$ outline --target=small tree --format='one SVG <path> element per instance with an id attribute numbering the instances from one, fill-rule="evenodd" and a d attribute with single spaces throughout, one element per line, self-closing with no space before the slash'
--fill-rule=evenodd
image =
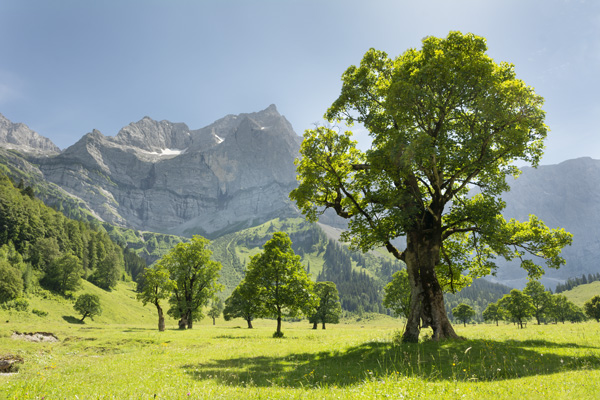
<path id="1" fill-rule="evenodd" d="M 158 328 L 161 332 L 165 330 L 165 322 L 163 310 L 160 301 L 169 298 L 175 288 L 175 282 L 170 279 L 168 270 L 162 264 L 157 264 L 152 268 L 146 268 L 145 270 L 143 279 L 139 281 L 144 283 L 138 289 L 137 299 L 142 301 L 143 305 L 150 303 L 154 304 L 156 306 L 158 314 Z"/>
<path id="2" fill-rule="evenodd" d="M 532 303 L 535 309 L 534 315 L 536 318 L 538 326 L 539 325 L 544 316 L 548 311 L 551 305 L 551 293 L 547 291 L 543 285 L 538 281 L 530 280 L 523 291 L 524 294 L 529 296 L 532 299 Z"/>
<path id="3" fill-rule="evenodd" d="M 495 321 L 497 326 L 498 326 L 498 321 L 503 319 L 503 314 L 501 309 L 498 305 L 497 303 L 489 303 L 485 310 L 483 311 L 482 315 L 485 321 Z"/>
<path id="4" fill-rule="evenodd" d="M 407 270 L 403 269 L 393 274 L 391 282 L 386 285 L 384 292 L 383 305 L 393 311 L 396 316 L 401 316 L 405 318 L 408 318 L 410 312 L 411 294 L 411 290 Z"/>
<path id="5" fill-rule="evenodd" d="M 207 313 L 209 317 L 211 317 L 213 321 L 213 325 L 217 324 L 216 323 L 216 318 L 218 318 L 221 314 L 223 310 L 224 306 L 223 305 L 223 301 L 219 298 L 215 298 L 212 300 L 212 304 L 210 309 Z"/>
<path id="6" fill-rule="evenodd" d="M 228 321 L 234 318 L 242 318 L 247 322 L 249 330 L 253 328 L 252 321 L 260 312 L 260 305 L 256 299 L 255 293 L 251 292 L 251 288 L 243 280 L 234 290 L 230 296 L 225 302 L 225 307 L 223 311 L 224 320 Z"/>
<path id="7" fill-rule="evenodd" d="M 311 315 L 319 302 L 313 292 L 313 284 L 300 261 L 300 257 L 295 254 L 292 248 L 292 243 L 288 235 L 282 232 L 275 232 L 272 237 L 263 247 L 263 251 L 251 258 L 246 277 L 246 282 L 256 294 L 256 302 L 261 305 L 260 316 L 277 318 L 277 329 L 273 336 L 282 338 L 281 324 L 283 316 L 295 317 L 302 313 Z"/>
<path id="8" fill-rule="evenodd" d="M 515 288 L 510 293 L 504 296 L 499 302 L 500 307 L 519 325 L 522 330 L 523 327 L 523 322 L 530 318 L 534 314 L 535 310 L 531 298 Z"/>
<path id="9" fill-rule="evenodd" d="M 88 316 L 92 318 L 97 315 L 101 315 L 102 311 L 99 298 L 97 295 L 91 294 L 81 294 L 77 299 L 74 308 L 78 313 L 82 314 L 81 323 Z"/>
<path id="10" fill-rule="evenodd" d="M 594 319 L 598 322 L 600 322 L 600 296 L 596 295 L 586 302 L 584 305 L 585 312 L 587 316 Z"/>
<path id="11" fill-rule="evenodd" d="M 170 301 L 171 307 L 167 313 L 173 317 L 179 319 L 179 329 L 192 328 L 193 322 L 203 318 L 202 309 L 214 295 L 218 291 L 222 290 L 222 285 L 217 283 L 222 265 L 211 259 L 212 252 L 208 248 L 209 241 L 201 236 L 195 235 L 190 242 L 178 244 L 158 262 L 170 272 L 170 279 L 176 282 Z"/>
<path id="12" fill-rule="evenodd" d="M 317 329 L 317 324 L 322 322 L 322 329 L 326 329 L 325 326 L 326 323 L 339 323 L 339 318 L 341 314 L 342 310 L 339 297 L 339 293 L 334 282 L 316 282 L 314 290 L 320 304 L 316 307 L 316 312 L 309 317 L 309 322 L 313 323 L 313 329 Z"/>
<path id="13" fill-rule="evenodd" d="M 475 316 L 475 310 L 470 306 L 466 304 L 462 303 L 461 303 L 453 309 L 452 310 L 454 317 L 463 322 L 465 328 L 466 327 L 466 323 L 474 316 Z"/>

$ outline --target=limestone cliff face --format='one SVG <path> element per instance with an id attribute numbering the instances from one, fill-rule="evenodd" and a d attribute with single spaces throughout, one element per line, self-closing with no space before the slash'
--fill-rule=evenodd
<path id="1" fill-rule="evenodd" d="M 38 162 L 46 179 L 60 186 L 73 195 L 84 200 L 94 212 L 107 222 L 142 230 L 189 235 L 197 233 L 213 236 L 267 221 L 274 217 L 295 214 L 287 193 L 296 186 L 294 160 L 298 153 L 300 139 L 294 132 L 287 120 L 277 112 L 274 105 L 260 112 L 226 117 L 205 128 L 191 131 L 185 124 L 153 120 L 147 117 L 122 129 L 116 137 L 107 137 L 94 130 L 56 157 Z"/>
<path id="2" fill-rule="evenodd" d="M 42 136 L 32 130 L 26 125 L 22 123 L 12 123 L 0 113 L 0 145 L 5 148 L 12 149 L 27 153 L 31 153 L 46 154 L 50 155 L 59 153 L 60 149 L 49 139 Z"/>
<path id="3" fill-rule="evenodd" d="M 547 270 L 543 280 L 547 287 L 554 287 L 556 283 L 570 277 L 597 272 L 600 253 L 600 161 L 589 158 L 578 158 L 555 165 L 540 166 L 536 169 L 528 167 L 523 169 L 520 177 L 511 182 L 511 191 L 502 196 L 507 205 L 504 214 L 506 218 L 514 218 L 521 221 L 526 221 L 530 213 L 536 215 L 552 228 L 560 227 L 573 234 L 573 245 L 565 248 L 562 254 L 568 264 L 558 270 Z M 498 271 L 498 278 L 507 284 L 519 287 L 526 284 L 526 275 L 516 262 L 509 265 L 504 265 Z"/>

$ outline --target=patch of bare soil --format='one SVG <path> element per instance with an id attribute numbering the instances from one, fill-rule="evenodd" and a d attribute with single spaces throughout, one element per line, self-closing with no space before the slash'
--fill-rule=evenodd
<path id="1" fill-rule="evenodd" d="M 52 333 L 44 332 L 22 333 L 18 332 L 14 332 L 11 337 L 12 339 L 19 340 L 24 340 L 32 342 L 57 342 L 60 340 Z"/>

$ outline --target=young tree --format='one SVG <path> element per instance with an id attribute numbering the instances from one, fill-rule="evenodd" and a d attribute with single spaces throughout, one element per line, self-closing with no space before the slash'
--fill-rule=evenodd
<path id="1" fill-rule="evenodd" d="M 176 284 L 173 280 L 170 279 L 169 271 L 164 266 L 158 263 L 152 268 L 146 268 L 144 274 L 143 284 L 138 290 L 137 298 L 142 302 L 144 306 L 148 303 L 154 304 L 157 309 L 158 317 L 158 330 L 162 332 L 166 329 L 163 310 L 160 301 L 169 298 L 172 294 Z"/>
<path id="2" fill-rule="evenodd" d="M 497 303 L 489 303 L 485 310 L 483 311 L 482 315 L 485 321 L 492 321 L 496 322 L 497 327 L 498 326 L 498 322 L 503 319 L 503 314 L 501 309 L 498 305 Z"/>
<path id="3" fill-rule="evenodd" d="M 521 160 L 537 166 L 543 153 L 543 142 L 547 134 L 542 107 L 543 99 L 516 77 L 514 67 L 507 63 L 496 64 L 486 53 L 486 39 L 474 35 L 451 32 L 446 38 L 426 37 L 421 50 L 411 49 L 393 60 L 383 52 L 372 49 L 367 52 L 359 66 L 351 66 L 343 73 L 341 94 L 325 114 L 330 122 L 361 123 L 373 138 L 370 151 L 362 152 L 351 138 L 351 133 L 321 127 L 305 132 L 297 165 L 300 185 L 289 194 L 309 220 L 315 221 L 325 209 L 331 208 L 341 217 L 349 219 L 349 228 L 343 237 L 355 248 L 365 251 L 381 246 L 406 263 L 411 287 L 411 305 L 403 341 L 418 342 L 420 327 L 432 327 L 434 340 L 457 337 L 446 315 L 443 291 L 459 289 L 470 281 L 461 274 L 467 273 L 473 278 L 488 275 L 495 267 L 494 258 L 518 259 L 533 279 L 544 272 L 527 254 L 546 262 L 547 266 L 557 268 L 565 262 L 560 256 L 560 249 L 571 242 L 571 235 L 561 229 L 552 230 L 533 215 L 527 221 L 505 220 L 501 213 L 505 205 L 499 197 L 509 187 L 505 180 L 507 176 L 517 176 L 519 171 L 512 161 Z M 406 247 L 402 252 L 392 240 L 400 236 L 406 237 Z M 469 193 L 471 186 L 477 186 L 478 194 Z"/>
<path id="4" fill-rule="evenodd" d="M 193 321 L 203 319 L 202 309 L 214 295 L 218 291 L 222 290 L 222 285 L 217 283 L 222 265 L 218 262 L 211 260 L 212 253 L 208 248 L 209 240 L 195 234 L 190 242 L 177 244 L 170 252 L 161 258 L 158 262 L 169 271 L 171 280 L 175 282 L 173 294 L 169 300 L 171 307 L 167 313 L 173 317 L 180 319 L 179 324 L 180 329 L 193 328 Z"/>
<path id="5" fill-rule="evenodd" d="M 530 296 L 535 310 L 534 314 L 539 325 L 545 314 L 548 312 L 551 305 L 551 293 L 545 289 L 545 287 L 538 281 L 530 280 L 527 284 L 523 291 L 524 294 Z"/>
<path id="6" fill-rule="evenodd" d="M 475 316 L 475 310 L 470 306 L 466 304 L 462 303 L 461 303 L 452 309 L 452 314 L 453 312 L 454 317 L 463 322 L 464 326 L 465 327 L 466 327 L 466 323 L 474 316 Z"/>
<path id="7" fill-rule="evenodd" d="M 326 282 L 317 282 L 314 287 L 315 294 L 319 302 L 315 312 L 309 318 L 309 322 L 313 323 L 313 329 L 317 329 L 317 324 L 322 322 L 322 329 L 326 329 L 325 324 L 328 323 L 332 323 L 336 324 L 339 323 L 339 318 L 342 312 L 338 290 L 334 282 Z"/>
<path id="8" fill-rule="evenodd" d="M 102 311 L 99 298 L 97 295 L 91 294 L 81 294 L 77 299 L 74 308 L 78 313 L 82 314 L 81 323 L 88 316 L 92 318 L 97 315 L 101 315 Z"/>
<path id="9" fill-rule="evenodd" d="M 249 330 L 253 328 L 252 321 L 260 312 L 260 305 L 257 300 L 249 285 L 246 285 L 244 279 L 234 290 L 230 296 L 225 302 L 225 307 L 223 311 L 224 320 L 228 321 L 234 318 L 242 318 L 247 322 Z"/>
<path id="10" fill-rule="evenodd" d="M 302 313 L 311 315 L 319 302 L 313 292 L 313 284 L 300 261 L 300 257 L 295 254 L 292 248 L 292 242 L 286 233 L 280 232 L 275 232 L 272 237 L 263 247 L 263 251 L 251 258 L 245 279 L 246 282 L 256 294 L 256 302 L 261 305 L 260 316 L 277 318 L 277 329 L 273 337 L 282 337 L 281 324 L 282 316 L 295 317 Z"/>
<path id="11" fill-rule="evenodd" d="M 216 323 L 216 319 L 220 316 L 223 311 L 224 307 L 223 302 L 220 298 L 214 298 L 212 302 L 211 307 L 207 314 L 210 318 L 211 317 L 213 321 L 213 325 L 217 324 Z"/>
<path id="12" fill-rule="evenodd" d="M 410 313 L 411 295 L 411 289 L 407 271 L 403 269 L 393 274 L 391 282 L 385 286 L 384 291 L 383 305 L 393 311 L 396 316 L 408 317 Z"/>
<path id="13" fill-rule="evenodd" d="M 600 322 L 600 296 L 596 295 L 586 302 L 584 305 L 585 312 L 587 316 L 594 319 L 598 322 Z"/>
<path id="14" fill-rule="evenodd" d="M 530 318 L 534 314 L 535 310 L 531 298 L 520 291 L 516 289 L 512 289 L 510 293 L 501 298 L 498 303 L 501 308 L 519 325 L 522 330 L 523 327 L 523 322 Z"/>

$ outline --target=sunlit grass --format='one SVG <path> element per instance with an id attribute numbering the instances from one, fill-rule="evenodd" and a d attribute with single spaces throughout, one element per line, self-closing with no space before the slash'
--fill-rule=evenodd
<path id="1" fill-rule="evenodd" d="M 0 376 L 0 398 L 14 399 L 95 398 L 141 399 L 224 398 L 439 398 L 566 398 L 575 399 L 596 398 L 600 388 L 600 323 L 590 322 L 581 324 L 531 325 L 522 330 L 510 325 L 480 325 L 456 328 L 467 340 L 394 345 L 393 338 L 400 324 L 392 319 L 376 319 L 329 326 L 324 330 L 312 330 L 307 322 L 284 322 L 285 339 L 272 339 L 275 321 L 263 320 L 255 321 L 255 329 L 245 330 L 243 321 L 218 321 L 216 327 L 205 321 L 188 331 L 169 330 L 161 333 L 148 324 L 107 324 L 96 321 L 84 324 L 60 322 L 38 325 L 37 330 L 54 332 L 62 340 L 57 343 L 31 343 L 10 339 L 12 331 L 32 330 L 31 322 L 4 323 L 0 328 L 0 352 L 21 355 L 26 360 L 17 374 Z"/>

